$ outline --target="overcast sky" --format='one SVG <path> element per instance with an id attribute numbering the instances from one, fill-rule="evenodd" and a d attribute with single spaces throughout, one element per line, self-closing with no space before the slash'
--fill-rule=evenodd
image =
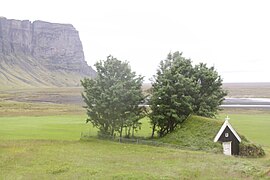
<path id="1" fill-rule="evenodd" d="M 17 19 L 21 20 L 28 19 L 32 21 L 37 20 L 41 20 L 58 23 L 71 23 L 79 32 L 88 64 L 92 66 L 98 60 L 105 59 L 110 54 L 121 60 L 126 60 L 130 62 L 132 70 L 144 76 L 146 81 L 155 74 L 160 61 L 165 58 L 170 51 L 182 51 L 184 57 L 189 58 L 196 64 L 199 62 L 203 62 L 215 67 L 224 80 L 224 82 L 270 82 L 270 73 L 269 69 L 270 61 L 270 2 L 266 0 L 253 1 L 243 0 L 228 0 L 224 1 L 214 0 L 188 0 L 184 1 L 178 0 L 61 0 L 46 0 L 42 1 L 32 0 L 10 0 L 1 2 L 0 11 L 0 15 L 10 19 Z"/>

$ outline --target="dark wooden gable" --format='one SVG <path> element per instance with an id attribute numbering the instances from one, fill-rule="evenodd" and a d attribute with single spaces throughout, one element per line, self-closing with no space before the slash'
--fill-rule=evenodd
<path id="1" fill-rule="evenodd" d="M 237 133 L 233 128 L 229 122 L 229 120 L 228 116 L 217 134 L 214 139 L 214 142 L 218 142 L 217 141 L 224 143 L 222 142 L 231 142 L 231 154 L 234 155 L 238 155 L 239 153 L 239 145 L 241 141 L 241 139 L 239 135 Z"/>
<path id="2" fill-rule="evenodd" d="M 227 126 L 222 133 L 219 138 L 218 141 L 224 142 L 235 141 L 239 142 L 239 141 L 229 127 Z"/>
<path id="3" fill-rule="evenodd" d="M 218 140 L 218 141 L 223 142 L 231 142 L 231 154 L 234 155 L 239 155 L 239 143 L 240 143 L 239 141 L 229 127 L 227 126 L 222 133 Z"/>

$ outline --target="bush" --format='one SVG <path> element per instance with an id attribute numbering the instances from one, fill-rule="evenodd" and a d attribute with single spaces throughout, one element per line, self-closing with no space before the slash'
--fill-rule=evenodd
<path id="1" fill-rule="evenodd" d="M 265 151 L 263 149 L 260 145 L 256 145 L 252 143 L 247 143 L 244 142 L 240 143 L 240 150 L 239 154 L 240 156 L 251 157 L 261 157 L 265 155 Z"/>

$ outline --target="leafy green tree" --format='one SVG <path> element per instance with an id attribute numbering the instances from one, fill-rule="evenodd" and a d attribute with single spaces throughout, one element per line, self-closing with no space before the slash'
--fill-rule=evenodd
<path id="1" fill-rule="evenodd" d="M 152 137 L 157 128 L 158 130 L 159 136 L 163 136 L 171 132 L 175 129 L 177 125 L 183 122 L 187 117 L 187 116 L 193 112 L 193 107 L 195 100 L 192 94 L 195 94 L 194 82 L 192 80 L 193 72 L 193 68 L 190 60 L 185 58 L 178 52 L 173 54 L 169 54 L 166 60 L 160 62 L 160 66 L 155 77 L 154 83 L 152 85 L 152 95 L 150 101 L 151 114 L 150 115 L 152 127 Z"/>
<path id="2" fill-rule="evenodd" d="M 208 117 L 213 117 L 217 114 L 218 110 L 222 110 L 218 107 L 223 103 L 224 98 L 227 94 L 227 92 L 222 89 L 222 80 L 217 71 L 212 67 L 208 68 L 206 64 L 200 63 L 201 64 L 195 66 L 194 69 L 194 75 L 196 87 L 199 93 L 195 94 L 195 100 L 194 113 L 201 116 Z"/>
<path id="3" fill-rule="evenodd" d="M 132 128 L 137 128 L 139 123 L 137 118 L 135 117 L 140 117 L 143 111 L 142 107 L 139 107 L 140 102 L 144 99 L 141 88 L 143 80 L 143 77 L 139 76 L 137 77 L 135 73 L 131 71 L 129 64 L 116 59 L 109 55 L 105 61 L 100 61 L 95 64 L 97 71 L 97 77 L 94 79 L 84 79 L 81 83 L 84 88 L 84 92 L 82 96 L 86 105 L 87 113 L 88 117 L 87 122 L 91 122 L 93 126 L 98 128 L 101 134 L 112 135 L 117 131 L 122 137 L 123 128 L 132 126 Z"/>
<path id="4" fill-rule="evenodd" d="M 152 138 L 154 135 L 155 131 L 158 131 L 159 136 L 163 136 L 171 132 L 191 114 L 195 114 L 208 117 L 213 117 L 218 110 L 219 105 L 221 104 L 226 94 L 222 89 L 222 81 L 220 77 L 213 67 L 209 68 L 204 64 L 200 64 L 193 67 L 190 59 L 183 58 L 182 53 L 176 52 L 168 55 L 166 60 L 162 61 L 156 75 L 152 84 L 152 94 L 149 105 L 151 109 L 150 117 L 152 126 Z"/>

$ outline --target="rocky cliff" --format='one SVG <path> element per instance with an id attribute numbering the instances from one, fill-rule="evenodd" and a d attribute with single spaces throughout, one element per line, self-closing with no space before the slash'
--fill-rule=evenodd
<path id="1" fill-rule="evenodd" d="M 82 44 L 80 40 L 78 31 L 71 24 L 60 24 L 41 21 L 34 21 L 33 23 L 27 20 L 13 20 L 0 17 L 0 85 L 5 86 L 74 86 L 79 85 L 80 81 L 78 81 L 84 77 L 92 77 L 96 74 L 91 67 L 87 65 L 84 56 Z"/>

